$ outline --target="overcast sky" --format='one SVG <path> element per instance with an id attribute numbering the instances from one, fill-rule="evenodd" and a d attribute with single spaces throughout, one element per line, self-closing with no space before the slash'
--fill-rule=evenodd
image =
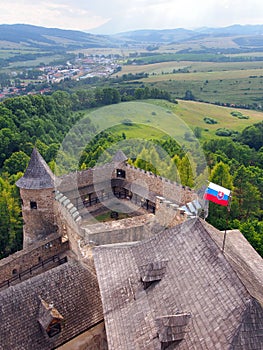
<path id="1" fill-rule="evenodd" d="M 226 26 L 234 24 L 263 24 L 263 0 L 217 0 L 134 0 L 130 1 L 122 0 L 0 0 L 0 24 L 9 24 L 22 23 L 55 28 L 70 29 L 107 34 L 111 34 L 126 31 L 140 29 L 169 29 L 182 27 L 188 29 L 198 28 L 203 26 L 216 27 Z"/>

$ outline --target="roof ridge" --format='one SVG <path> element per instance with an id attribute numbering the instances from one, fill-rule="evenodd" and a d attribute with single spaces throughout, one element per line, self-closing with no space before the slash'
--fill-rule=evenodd
<path id="1" fill-rule="evenodd" d="M 261 259 L 260 255 L 256 252 L 243 235 L 239 230 L 231 230 L 233 237 L 233 232 L 240 233 L 239 237 L 235 236 L 235 243 L 233 247 L 231 247 L 231 242 L 228 242 L 223 253 L 221 249 L 221 251 L 223 256 L 237 276 L 239 280 L 246 290 L 250 297 L 252 297 L 256 300 L 263 305 L 263 299 L 262 286 L 263 278 L 259 279 L 258 273 L 257 275 L 254 268 L 247 264 L 246 256 L 241 253 L 246 253 L 248 246 L 250 247 L 250 254 L 252 251 L 255 255 L 253 261 L 256 261 L 256 258 Z M 223 237 L 224 233 L 205 221 L 199 220 L 201 225 L 202 225 L 215 244 L 219 249 L 223 241 Z M 242 243 L 242 247 L 240 248 L 240 243 Z M 250 281 L 253 277 L 253 282 Z M 227 238 L 231 240 L 231 237 Z M 237 242 L 241 240 L 242 242 Z M 246 242 L 248 244 L 245 246 Z"/>
<path id="2" fill-rule="evenodd" d="M 243 346 L 242 348 L 246 346 L 246 349 L 260 349 L 262 344 L 260 337 L 253 337 L 253 344 L 251 344 L 251 340 L 247 336 L 248 333 L 253 333 L 253 332 L 257 333 L 258 329 L 261 328 L 262 330 L 263 322 L 263 309 L 261 305 L 255 297 L 251 297 L 247 302 L 243 311 L 241 315 L 241 321 L 239 326 L 235 333 L 232 341 L 231 346 L 235 348 Z M 260 327 L 255 320 L 261 321 Z"/>

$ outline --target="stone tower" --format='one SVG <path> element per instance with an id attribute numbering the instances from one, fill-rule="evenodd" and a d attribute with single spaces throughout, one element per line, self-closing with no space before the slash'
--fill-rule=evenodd
<path id="1" fill-rule="evenodd" d="M 24 175 L 24 176 L 19 179 L 16 184 L 20 189 L 20 194 L 22 201 L 22 212 L 24 224 L 23 228 L 24 248 L 56 231 L 54 209 L 54 183 L 55 177 L 45 161 L 36 149 L 33 149 L 29 163 Z"/>

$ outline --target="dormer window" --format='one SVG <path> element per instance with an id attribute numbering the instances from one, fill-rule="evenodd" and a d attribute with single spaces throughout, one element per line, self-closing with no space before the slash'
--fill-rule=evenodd
<path id="1" fill-rule="evenodd" d="M 40 298 L 39 316 L 38 321 L 40 323 L 42 330 L 44 333 L 46 337 L 56 339 L 59 334 L 61 333 L 64 322 L 64 318 L 63 317 L 54 306 L 53 304 L 50 304 Z"/>
<path id="2" fill-rule="evenodd" d="M 61 332 L 61 323 L 59 322 L 55 322 L 51 324 L 50 324 L 46 331 L 47 331 L 48 336 L 51 338 L 55 336 Z"/>
<path id="3" fill-rule="evenodd" d="M 125 178 L 126 176 L 126 175 L 125 171 L 121 169 L 117 169 L 116 172 L 117 177 L 120 178 Z"/>
<path id="4" fill-rule="evenodd" d="M 139 266 L 139 269 L 141 280 L 143 284 L 144 289 L 146 289 L 155 282 L 157 282 L 161 280 L 165 274 L 168 261 L 164 260 L 159 260 L 161 261 L 155 261 L 145 265 Z"/>
<path id="5" fill-rule="evenodd" d="M 170 315 L 159 317 L 155 320 L 157 328 L 158 337 L 161 343 L 161 350 L 165 350 L 173 344 L 177 344 L 183 340 L 185 336 L 188 331 L 188 324 L 192 314 L 186 313 L 178 313 L 174 315 Z"/>
<path id="6" fill-rule="evenodd" d="M 37 209 L 37 202 L 33 201 L 30 201 L 30 208 L 33 209 Z"/>

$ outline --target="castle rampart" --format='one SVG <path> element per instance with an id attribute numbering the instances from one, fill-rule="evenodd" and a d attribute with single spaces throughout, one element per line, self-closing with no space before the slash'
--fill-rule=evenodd
<path id="1" fill-rule="evenodd" d="M 54 256 L 59 255 L 65 252 L 69 249 L 69 245 L 67 240 L 61 239 L 63 238 L 56 233 L 49 235 L 48 240 L 39 242 L 31 245 L 27 248 L 17 252 L 4 259 L 0 260 L 0 284 L 18 275 L 31 268 L 40 264 L 44 261 Z"/>
<path id="2" fill-rule="evenodd" d="M 134 194 L 142 195 L 137 189 L 143 188 L 144 190 L 145 198 L 152 200 L 154 199 L 146 196 L 152 193 L 151 197 L 156 196 L 162 196 L 180 205 L 193 201 L 196 197 L 196 193 L 189 188 L 147 171 L 137 168 L 126 163 L 116 164 L 110 163 L 105 165 L 92 168 L 83 171 L 79 171 L 61 176 L 58 181 L 57 189 L 70 198 L 72 202 L 77 208 L 81 208 L 83 202 L 87 197 L 91 201 L 105 193 L 113 193 L 112 184 L 112 180 L 117 179 L 123 180 L 129 190 Z"/>

